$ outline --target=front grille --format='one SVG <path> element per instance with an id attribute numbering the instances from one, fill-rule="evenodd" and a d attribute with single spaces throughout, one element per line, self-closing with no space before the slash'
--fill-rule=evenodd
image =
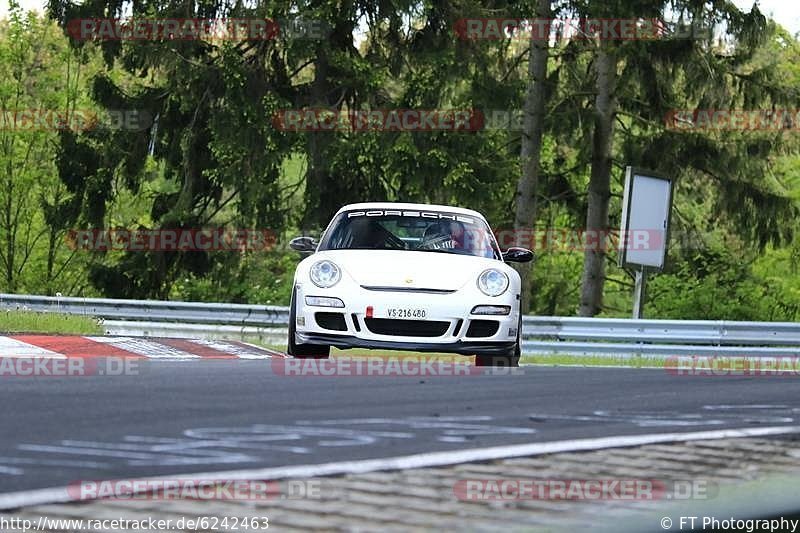
<path id="1" fill-rule="evenodd" d="M 369 286 L 361 285 L 361 288 L 372 291 L 397 292 L 423 293 L 434 294 L 450 294 L 456 292 L 456 290 L 429 288 L 398 287 L 394 286 Z"/>
<path id="2" fill-rule="evenodd" d="M 438 337 L 444 335 L 448 330 L 450 323 L 446 321 L 406 320 L 393 319 L 365 318 L 364 320 L 367 328 L 373 333 L 384 335 L 425 337 Z"/>
<path id="3" fill-rule="evenodd" d="M 499 322 L 494 320 L 472 320 L 466 334 L 467 337 L 489 337 L 495 335 L 499 327 Z"/>
<path id="4" fill-rule="evenodd" d="M 317 312 L 315 315 L 315 321 L 321 328 L 330 330 L 341 331 L 347 331 L 344 315 L 341 313 L 325 312 Z"/>

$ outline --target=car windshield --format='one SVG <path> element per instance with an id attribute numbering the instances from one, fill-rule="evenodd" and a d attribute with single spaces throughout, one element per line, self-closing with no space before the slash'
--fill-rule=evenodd
<path id="1" fill-rule="evenodd" d="M 430 211 L 370 210 L 372 211 L 352 211 L 341 213 L 336 217 L 323 237 L 319 250 L 356 249 L 408 250 L 459 254 L 500 259 L 500 253 L 489 227 L 481 218 L 444 212 Z"/>

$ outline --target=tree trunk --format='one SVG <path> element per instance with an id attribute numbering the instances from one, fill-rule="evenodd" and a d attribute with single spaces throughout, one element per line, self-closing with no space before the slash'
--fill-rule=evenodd
<path id="1" fill-rule="evenodd" d="M 603 41 L 599 45 L 595 61 L 597 77 L 591 169 L 591 173 L 587 199 L 588 203 L 586 225 L 586 232 L 597 232 L 606 231 L 608 227 L 608 212 L 610 196 L 610 182 L 612 162 L 613 126 L 616 109 L 615 95 L 617 72 L 616 57 L 608 42 Z M 606 253 L 599 245 L 596 249 L 586 249 L 585 253 L 579 312 L 580 316 L 591 317 L 601 312 L 605 274 L 605 263 Z"/>
<path id="2" fill-rule="evenodd" d="M 531 43 L 531 48 L 528 67 L 528 82 L 524 106 L 524 118 L 520 156 L 522 173 L 518 182 L 516 192 L 516 206 L 514 222 L 515 246 L 525 246 L 525 235 L 534 228 L 537 208 L 537 192 L 540 170 L 541 147 L 544 128 L 545 104 L 545 84 L 549 54 L 549 39 L 534 39 Z M 532 284 L 532 263 L 523 263 L 516 266 L 522 280 L 521 309 L 525 312 L 530 312 Z M 550 0 L 538 0 L 536 14 L 538 18 L 550 19 L 552 16 Z"/>
<path id="3" fill-rule="evenodd" d="M 18 227 L 18 222 L 13 215 L 14 184 L 13 173 L 11 167 L 11 156 L 9 155 L 9 162 L 7 170 L 6 191 L 6 195 L 3 208 L 4 212 L 3 230 L 6 234 L 5 251 L 5 272 L 6 290 L 10 293 L 16 292 L 15 267 L 16 243 L 15 241 Z M 10 149 L 7 153 L 11 154 Z"/>
<path id="4" fill-rule="evenodd" d="M 305 218 L 302 225 L 306 228 L 324 227 L 328 215 L 325 208 L 326 192 L 330 178 L 328 174 L 328 166 L 325 156 L 325 151 L 330 142 L 331 132 L 321 131 L 323 132 L 309 132 L 308 137 L 308 163 L 306 175 L 306 188 L 305 193 L 306 209 Z M 314 62 L 314 79 L 311 85 L 311 108 L 328 108 L 330 104 L 330 95 L 332 88 L 328 79 L 329 69 L 327 53 L 321 46 Z"/>

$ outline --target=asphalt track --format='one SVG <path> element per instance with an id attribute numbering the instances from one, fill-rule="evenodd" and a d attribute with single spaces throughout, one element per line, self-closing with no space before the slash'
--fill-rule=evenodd
<path id="1" fill-rule="evenodd" d="M 84 480 L 158 476 L 380 458 L 419 453 L 616 435 L 793 425 L 800 421 L 800 398 L 797 379 L 779 376 L 739 377 L 678 376 L 652 369 L 523 367 L 518 375 L 484 375 L 417 377 L 355 376 L 347 377 L 287 376 L 274 373 L 270 361 L 218 360 L 182 362 L 140 362 L 136 375 L 63 377 L 0 377 L 0 400 L 3 406 L 0 433 L 0 493 L 68 485 Z"/>

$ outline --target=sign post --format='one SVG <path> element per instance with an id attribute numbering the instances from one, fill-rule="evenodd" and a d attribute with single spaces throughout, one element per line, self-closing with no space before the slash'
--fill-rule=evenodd
<path id="1" fill-rule="evenodd" d="M 642 318 L 646 291 L 646 281 L 648 272 L 657 272 L 663 269 L 667 254 L 671 208 L 674 185 L 673 180 L 655 173 L 628 166 L 626 172 L 619 244 L 619 265 L 623 268 L 635 268 L 635 287 L 633 307 L 633 318 Z"/>
<path id="2" fill-rule="evenodd" d="M 645 295 L 646 277 L 647 275 L 645 270 L 642 268 L 635 272 L 635 282 L 633 308 L 633 318 L 636 319 L 642 318 L 642 312 L 644 303 Z"/>

